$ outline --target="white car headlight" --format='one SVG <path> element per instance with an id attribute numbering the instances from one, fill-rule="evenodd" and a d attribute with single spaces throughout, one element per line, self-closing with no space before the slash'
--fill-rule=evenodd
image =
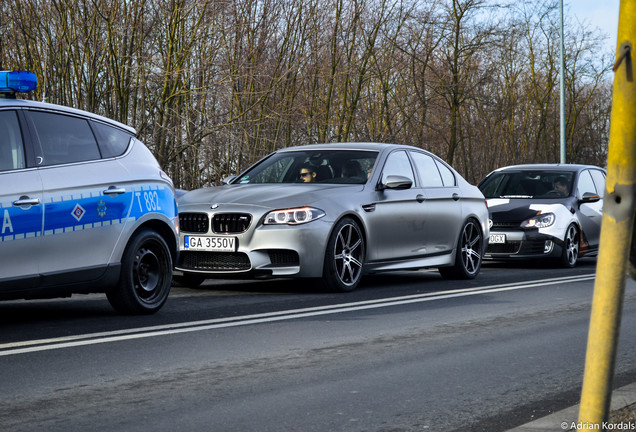
<path id="1" fill-rule="evenodd" d="M 264 225 L 282 225 L 280 224 L 296 225 L 310 222 L 325 216 L 325 212 L 316 208 L 306 207 L 298 208 L 275 210 L 267 214 L 264 220 Z"/>
<path id="2" fill-rule="evenodd" d="M 528 219 L 521 223 L 521 228 L 545 228 L 550 226 L 554 224 L 556 218 L 553 213 L 543 213 L 545 214 L 540 213 L 533 217 Z"/>

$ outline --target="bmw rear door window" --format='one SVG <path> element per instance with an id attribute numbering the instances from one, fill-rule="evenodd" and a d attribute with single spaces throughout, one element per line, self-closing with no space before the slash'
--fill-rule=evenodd
<path id="1" fill-rule="evenodd" d="M 41 147 L 43 160 L 40 166 L 55 165 L 100 159 L 101 155 L 94 135 L 87 120 L 75 117 L 39 111 L 31 111 L 30 115 Z"/>
<path id="2" fill-rule="evenodd" d="M 438 161 L 435 161 L 438 168 L 442 176 L 445 188 L 446 187 L 451 187 L 456 186 L 456 180 L 454 175 L 450 169 L 442 163 Z"/>

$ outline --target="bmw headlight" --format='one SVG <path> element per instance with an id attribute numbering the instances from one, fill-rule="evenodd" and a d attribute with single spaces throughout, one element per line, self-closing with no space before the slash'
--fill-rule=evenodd
<path id="1" fill-rule="evenodd" d="M 545 228 L 550 226 L 554 224 L 556 218 L 553 213 L 540 213 L 535 216 L 526 220 L 520 224 L 522 228 Z"/>
<path id="2" fill-rule="evenodd" d="M 282 225 L 280 224 L 296 225 L 310 222 L 325 216 L 325 212 L 316 208 L 308 207 L 302 207 L 300 208 L 296 208 L 277 210 L 271 212 L 266 215 L 264 222 L 265 225 Z"/>

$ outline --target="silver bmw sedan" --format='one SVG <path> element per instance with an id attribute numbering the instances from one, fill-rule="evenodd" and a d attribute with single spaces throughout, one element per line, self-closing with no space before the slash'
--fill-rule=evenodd
<path id="1" fill-rule="evenodd" d="M 372 143 L 335 143 L 285 148 L 270 154 L 239 175 L 227 178 L 222 186 L 198 189 L 185 194 L 179 198 L 180 250 L 176 279 L 183 285 L 195 287 L 208 278 L 238 277 L 245 279 L 269 277 L 313 278 L 322 289 L 341 292 L 355 290 L 364 274 L 404 269 L 438 268 L 444 278 L 471 279 L 479 273 L 489 233 L 487 208 L 483 194 L 437 156 L 418 148 L 403 145 Z"/>

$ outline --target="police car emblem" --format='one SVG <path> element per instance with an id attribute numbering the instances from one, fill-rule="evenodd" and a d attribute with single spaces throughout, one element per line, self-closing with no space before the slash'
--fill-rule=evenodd
<path id="1" fill-rule="evenodd" d="M 78 203 L 74 208 L 71 214 L 78 222 L 80 221 L 85 213 L 85 209 Z"/>
<path id="2" fill-rule="evenodd" d="M 106 215 L 107 208 L 106 203 L 102 200 L 100 200 L 97 204 L 97 211 L 98 215 L 102 218 Z"/>

